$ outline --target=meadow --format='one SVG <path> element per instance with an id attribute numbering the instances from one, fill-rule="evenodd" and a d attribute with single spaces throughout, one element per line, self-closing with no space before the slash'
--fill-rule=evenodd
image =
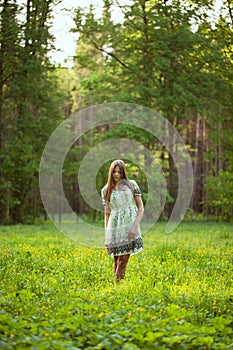
<path id="1" fill-rule="evenodd" d="M 183 222 L 176 230 L 169 234 L 164 233 L 165 223 L 157 223 L 144 238 L 144 251 L 130 258 L 125 280 L 116 286 L 113 281 L 113 260 L 107 256 L 105 249 L 83 246 L 70 240 L 59 232 L 50 224 L 34 226 L 0 226 L 0 233 L 0 349 L 96 349 L 100 350 L 169 349 L 233 349 L 233 294 L 232 283 L 233 261 L 233 230 L 231 224 L 210 222 L 200 223 L 187 223 Z"/>

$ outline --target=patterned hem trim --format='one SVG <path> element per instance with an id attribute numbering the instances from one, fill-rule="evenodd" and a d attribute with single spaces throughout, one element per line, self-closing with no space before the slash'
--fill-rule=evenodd
<path id="1" fill-rule="evenodd" d="M 119 245 L 120 246 L 115 246 L 113 247 L 107 246 L 108 255 L 122 255 L 123 253 L 128 254 L 132 252 L 133 250 L 134 254 L 139 250 L 141 250 L 143 249 L 143 245 L 142 238 L 140 237 L 136 239 Z"/>

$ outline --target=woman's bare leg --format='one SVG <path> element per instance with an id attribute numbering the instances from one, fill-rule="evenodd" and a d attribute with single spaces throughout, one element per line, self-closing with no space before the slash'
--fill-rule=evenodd
<path id="1" fill-rule="evenodd" d="M 117 263 L 117 265 L 115 273 L 115 281 L 118 282 L 125 277 L 126 268 L 130 255 L 131 254 L 127 254 L 127 255 L 118 256 Z"/>
<path id="2" fill-rule="evenodd" d="M 118 256 L 114 256 L 114 276 L 115 278 L 117 268 L 118 260 Z"/>

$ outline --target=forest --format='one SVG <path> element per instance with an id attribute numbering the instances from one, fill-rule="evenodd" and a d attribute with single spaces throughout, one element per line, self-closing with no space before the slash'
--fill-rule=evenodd
<path id="1" fill-rule="evenodd" d="M 233 0 L 222 0 L 220 10 L 216 13 L 215 0 L 176 0 L 172 1 L 152 0 L 134 0 L 123 3 L 119 0 L 103 0 L 102 15 L 97 17 L 94 4 L 88 10 L 79 7 L 69 14 L 73 20 L 73 32 L 77 33 L 76 51 L 71 68 L 52 63 L 49 57 L 54 47 L 54 38 L 51 32 L 55 6 L 62 1 L 54 0 L 27 0 L 21 4 L 15 0 L 3 0 L 0 6 L 0 224 L 34 223 L 43 222 L 47 217 L 41 198 L 38 178 L 42 154 L 49 137 L 60 124 L 74 114 L 88 107 L 115 102 L 125 102 L 140 105 L 155 111 L 168 120 L 179 133 L 184 141 L 191 157 L 194 177 L 193 193 L 186 218 L 193 220 L 204 220 L 231 221 L 233 217 L 233 117 L 233 37 L 232 33 L 233 17 Z M 159 140 L 142 130 L 136 130 L 130 125 L 110 124 L 104 127 L 98 127 L 85 134 L 73 144 L 66 157 L 63 169 L 63 186 L 66 197 L 73 211 L 92 221 L 102 220 L 102 212 L 89 207 L 80 194 L 78 179 L 78 169 L 85 155 L 96 145 L 118 137 L 130 139 L 139 142 L 156 155 L 165 176 L 167 186 L 166 203 L 160 219 L 168 218 L 176 201 L 178 181 L 176 168 L 171 154 Z M 138 179 L 143 193 L 143 201 L 147 201 L 147 178 L 134 162 L 129 162 L 128 169 L 131 176 Z M 95 185 L 100 190 L 107 180 L 107 170 L 111 160 L 107 159 L 98 172 Z M 121 10 L 124 21 L 116 21 L 111 14 L 113 5 Z"/>

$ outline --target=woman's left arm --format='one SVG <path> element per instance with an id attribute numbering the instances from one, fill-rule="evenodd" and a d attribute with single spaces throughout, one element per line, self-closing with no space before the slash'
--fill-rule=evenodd
<path id="1" fill-rule="evenodd" d="M 137 216 L 131 229 L 128 238 L 130 239 L 134 238 L 135 235 L 142 218 L 143 217 L 144 207 L 141 196 L 139 195 L 134 195 L 134 199 L 138 210 Z"/>

